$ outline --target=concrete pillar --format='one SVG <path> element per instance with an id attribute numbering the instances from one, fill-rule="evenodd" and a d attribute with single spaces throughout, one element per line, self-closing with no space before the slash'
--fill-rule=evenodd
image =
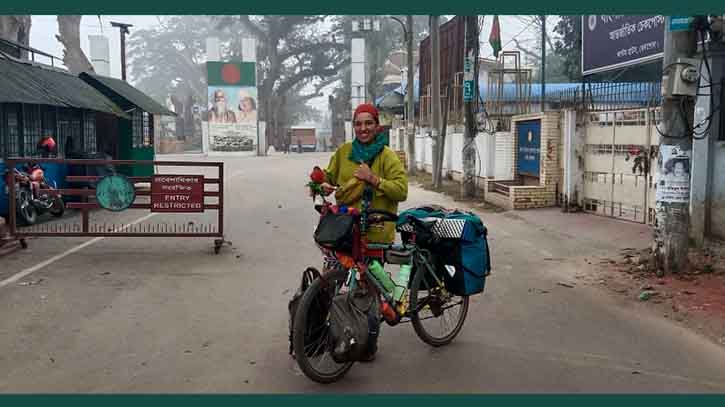
<path id="1" fill-rule="evenodd" d="M 576 111 L 567 109 L 564 113 L 564 170 L 564 206 L 565 210 L 573 203 L 576 180 L 575 178 L 577 165 L 575 149 L 576 138 Z"/>
<path id="2" fill-rule="evenodd" d="M 220 61 L 220 48 L 219 39 L 215 37 L 210 37 L 206 39 L 206 45 L 207 61 Z"/>
<path id="3" fill-rule="evenodd" d="M 484 133 L 478 136 L 483 137 L 484 143 L 484 150 L 481 158 L 483 161 L 482 165 L 483 167 L 483 177 L 495 177 L 496 159 L 496 135 Z"/>
<path id="4" fill-rule="evenodd" d="M 257 156 L 266 156 L 268 147 L 266 137 L 266 122 L 262 121 L 258 121 L 258 135 Z"/>
<path id="5" fill-rule="evenodd" d="M 710 234 L 711 205 L 713 189 L 713 171 L 715 156 L 715 144 L 719 136 L 720 120 L 720 115 L 716 113 L 712 118 L 709 135 L 701 139 L 693 139 L 690 208 L 690 235 L 696 246 L 700 247 L 704 246 L 705 238 Z M 719 86 L 711 87 L 706 85 L 711 82 L 718 84 L 724 73 L 723 62 L 725 58 L 725 45 L 711 42 L 709 46 L 710 65 L 712 73 L 712 78 L 709 77 L 705 64 L 701 64 L 701 86 L 698 90 L 698 94 L 705 95 L 697 98 L 694 116 L 694 123 L 700 123 L 710 116 L 710 93 L 715 89 L 714 107 L 719 105 Z"/>
<path id="6" fill-rule="evenodd" d="M 365 38 L 353 38 L 351 41 L 351 108 L 354 112 L 358 105 L 364 103 L 366 99 L 366 77 Z"/>
<path id="7" fill-rule="evenodd" d="M 110 62 L 109 39 L 102 35 L 89 35 L 90 55 L 91 62 L 96 74 L 104 76 L 110 76 Z"/>

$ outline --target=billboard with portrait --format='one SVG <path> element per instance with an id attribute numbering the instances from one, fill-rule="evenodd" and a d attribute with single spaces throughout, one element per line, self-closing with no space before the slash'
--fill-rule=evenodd
<path id="1" fill-rule="evenodd" d="M 257 141 L 258 120 L 257 115 L 257 89 L 254 74 L 255 62 L 208 62 L 208 99 L 207 114 L 209 145 L 209 151 L 218 152 L 253 151 Z"/>

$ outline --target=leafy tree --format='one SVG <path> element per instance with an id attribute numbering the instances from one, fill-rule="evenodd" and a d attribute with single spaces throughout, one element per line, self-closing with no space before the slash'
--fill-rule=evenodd
<path id="1" fill-rule="evenodd" d="M 554 42 L 554 54 L 559 56 L 564 60 L 559 71 L 572 81 L 577 81 L 581 79 L 581 54 L 582 50 L 581 37 L 581 16 L 577 16 L 561 15 L 559 21 L 554 28 L 555 32 L 561 36 Z"/>
<path id="2" fill-rule="evenodd" d="M 322 96 L 321 89 L 338 79 L 342 68 L 349 66 L 349 57 L 345 43 L 337 40 L 343 36 L 333 24 L 330 30 L 330 17 L 326 16 L 275 15 L 257 16 L 240 15 L 217 18 L 217 27 L 223 29 L 241 24 L 244 30 L 258 41 L 257 53 L 259 80 L 258 92 L 260 103 L 260 115 L 266 120 L 267 138 L 272 143 L 281 139 L 285 127 L 291 123 L 287 114 L 286 105 L 308 100 L 312 98 Z M 302 95 L 297 92 L 313 87 L 313 91 Z"/>
<path id="3" fill-rule="evenodd" d="M 212 17 L 184 15 L 182 16 L 171 16 L 160 19 L 157 27 L 132 31 L 128 43 L 128 51 L 130 66 L 129 74 L 135 85 L 163 104 L 169 97 L 184 98 L 190 95 L 196 102 L 206 101 L 207 95 L 205 62 L 206 60 L 206 39 L 211 36 L 222 37 L 222 32 L 215 30 Z"/>

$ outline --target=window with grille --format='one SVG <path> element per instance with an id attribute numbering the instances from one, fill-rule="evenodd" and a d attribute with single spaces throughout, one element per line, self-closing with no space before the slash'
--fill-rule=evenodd
<path id="1" fill-rule="evenodd" d="M 40 106 L 41 128 L 41 136 L 48 135 L 52 137 L 56 142 L 56 153 L 51 155 L 51 157 L 56 157 L 62 154 L 61 148 L 62 144 L 59 138 L 55 128 L 56 124 L 56 108 L 51 106 Z"/>
<path id="2" fill-rule="evenodd" d="M 68 108 L 63 108 L 58 110 L 58 122 L 57 126 L 58 130 L 58 141 L 62 144 L 63 152 L 68 156 L 74 156 L 82 152 L 84 147 L 82 138 L 81 137 L 82 124 L 80 111 Z"/>
<path id="3" fill-rule="evenodd" d="M 39 157 L 40 155 L 37 145 L 41 138 L 42 132 L 42 119 L 40 105 L 25 105 L 23 108 L 23 148 L 22 155 L 26 157 Z"/>
<path id="4" fill-rule="evenodd" d="M 143 112 L 143 145 L 147 147 L 152 145 L 152 134 L 153 124 L 151 120 L 152 119 L 151 115 L 147 112 Z"/>
<path id="5" fill-rule="evenodd" d="M 19 157 L 20 155 L 19 124 L 19 116 L 16 109 L 11 108 L 6 110 L 6 122 L 7 152 L 7 157 Z"/>
<path id="6" fill-rule="evenodd" d="M 83 117 L 83 137 L 84 142 L 83 144 L 85 153 L 97 153 L 96 119 L 96 116 L 94 112 L 84 112 Z"/>
<path id="7" fill-rule="evenodd" d="M 133 113 L 132 120 L 133 120 L 132 127 L 132 146 L 135 148 L 143 147 L 144 137 L 144 124 L 143 120 L 144 118 L 142 113 L 139 109 L 135 109 Z"/>

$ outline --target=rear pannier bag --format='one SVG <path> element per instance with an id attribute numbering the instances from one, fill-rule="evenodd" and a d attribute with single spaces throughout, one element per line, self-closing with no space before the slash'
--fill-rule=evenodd
<path id="1" fill-rule="evenodd" d="M 489 249 L 487 241 L 487 230 L 479 217 L 472 213 L 457 210 L 451 211 L 436 207 L 422 207 L 405 211 L 400 215 L 398 223 L 398 230 L 412 232 L 416 228 L 406 228 L 405 223 L 421 223 L 414 220 L 422 221 L 430 225 L 429 229 L 436 238 L 429 242 L 420 242 L 433 253 L 437 274 L 443 277 L 447 291 L 457 295 L 471 295 L 483 292 L 485 285 L 485 280 L 491 269 Z"/>

